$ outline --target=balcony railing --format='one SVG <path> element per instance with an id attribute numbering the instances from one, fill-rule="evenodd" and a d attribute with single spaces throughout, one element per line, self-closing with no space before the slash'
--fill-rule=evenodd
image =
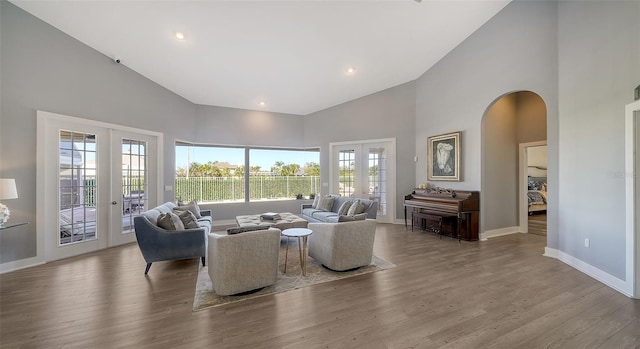
<path id="1" fill-rule="evenodd" d="M 178 177 L 175 182 L 175 197 L 183 201 L 214 202 L 245 201 L 245 183 L 243 177 Z M 301 194 L 305 197 L 320 192 L 320 176 L 249 176 L 250 200 L 267 200 L 296 198 L 297 194 Z"/>

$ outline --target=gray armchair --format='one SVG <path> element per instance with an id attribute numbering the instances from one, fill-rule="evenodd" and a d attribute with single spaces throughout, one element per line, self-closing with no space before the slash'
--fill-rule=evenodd
<path id="1" fill-rule="evenodd" d="M 165 203 L 134 218 L 135 233 L 139 247 L 144 258 L 147 263 L 145 271 L 146 276 L 153 262 L 172 260 L 187 259 L 200 257 L 203 266 L 205 265 L 206 247 L 207 242 L 206 237 L 209 231 L 211 224 L 211 212 L 206 210 L 200 211 L 204 218 L 198 221 L 199 228 L 181 230 L 177 231 L 166 230 L 157 226 L 155 221 L 160 213 L 170 212 L 175 205 L 171 203 Z"/>
<path id="2" fill-rule="evenodd" d="M 250 231 L 232 235 L 228 235 L 224 232 L 209 234 L 209 248 L 208 252 L 209 260 L 208 272 L 212 282 L 214 291 L 220 295 L 231 295 L 257 289 L 275 284 L 277 280 L 278 270 L 278 260 L 280 245 L 280 230 L 276 228 L 271 228 L 264 230 Z"/>
<path id="3" fill-rule="evenodd" d="M 310 237 L 309 246 L 309 256 L 317 260 L 323 265 L 328 268 L 337 271 L 343 271 L 363 266 L 369 265 L 372 261 L 376 227 L 376 220 L 367 219 L 365 220 L 336 223 L 309 223 L 307 227 L 314 232 Z"/>

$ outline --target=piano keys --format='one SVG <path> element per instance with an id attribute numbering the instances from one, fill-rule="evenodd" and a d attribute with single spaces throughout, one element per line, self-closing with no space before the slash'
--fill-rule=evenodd
<path id="1" fill-rule="evenodd" d="M 480 208 L 478 191 L 457 191 L 436 187 L 430 187 L 426 189 L 415 189 L 413 193 L 405 196 L 404 202 L 405 226 L 407 228 L 407 208 L 408 206 L 411 210 L 413 220 L 413 212 L 417 212 L 420 216 L 429 215 L 448 217 L 457 220 L 456 224 L 452 224 L 446 227 L 451 231 L 443 231 L 466 241 L 477 241 L 479 236 L 479 216 Z"/>

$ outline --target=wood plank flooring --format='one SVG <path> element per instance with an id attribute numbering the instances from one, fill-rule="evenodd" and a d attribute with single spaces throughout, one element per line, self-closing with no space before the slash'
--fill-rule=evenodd
<path id="1" fill-rule="evenodd" d="M 378 224 L 375 254 L 396 264 L 396 268 L 196 312 L 192 311 L 198 260 L 154 263 L 147 278 L 143 273 L 145 264 L 136 245 L 132 244 L 6 274 L 0 276 L 0 347 L 5 348 L 516 348 L 640 348 L 640 301 L 630 299 L 559 261 L 541 256 L 546 245 L 544 236 L 518 234 L 495 238 L 485 242 L 461 242 L 420 231 L 406 231 L 403 225 Z"/>
<path id="2" fill-rule="evenodd" d="M 528 233 L 531 234 L 546 236 L 547 234 L 547 217 L 546 213 L 537 213 L 528 216 Z"/>

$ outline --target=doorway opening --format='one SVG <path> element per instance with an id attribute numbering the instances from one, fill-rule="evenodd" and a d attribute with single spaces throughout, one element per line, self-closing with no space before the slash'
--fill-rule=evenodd
<path id="1" fill-rule="evenodd" d="M 535 152 L 534 147 L 546 146 L 547 134 L 547 115 L 546 104 L 538 94 L 530 91 L 518 91 L 503 95 L 495 99 L 487 109 L 482 120 L 481 205 L 481 239 L 484 240 L 491 237 L 529 231 L 529 216 L 534 226 L 534 230 L 546 233 L 546 151 L 543 162 L 528 164 L 528 152 Z M 536 202 L 540 206 L 535 206 L 530 217 L 528 204 L 529 176 L 533 179 L 531 186 L 537 188 Z"/>

